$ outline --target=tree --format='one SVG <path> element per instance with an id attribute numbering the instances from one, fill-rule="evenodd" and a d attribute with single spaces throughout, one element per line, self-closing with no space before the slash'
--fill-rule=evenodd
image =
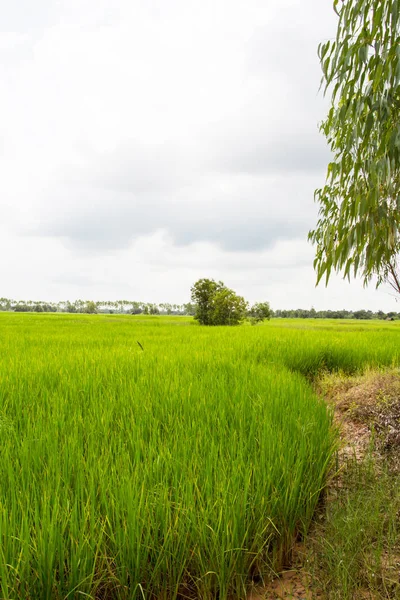
<path id="1" fill-rule="evenodd" d="M 315 230 L 309 232 L 309 238 L 316 246 L 316 257 L 314 263 L 317 273 L 317 284 L 325 275 L 327 284 L 332 269 L 343 272 L 345 277 L 361 275 L 366 285 L 375 274 L 378 284 L 388 282 L 400 294 L 400 278 L 396 258 L 400 251 L 400 5 L 399 0 L 343 0 L 339 8 L 339 0 L 334 0 L 334 8 L 338 16 L 337 39 L 320 44 L 318 51 L 323 72 L 324 88 L 332 90 L 332 105 L 326 119 L 321 126 L 333 154 L 333 160 L 329 163 L 325 186 L 316 190 L 315 197 L 319 205 L 319 218 Z"/>
<path id="2" fill-rule="evenodd" d="M 20 302 L 19 301 L 15 307 L 14 306 L 14 311 L 17 312 L 29 312 L 29 307 L 25 304 Z"/>
<path id="3" fill-rule="evenodd" d="M 245 319 L 247 310 L 247 303 L 243 297 L 239 296 L 232 290 L 225 287 L 217 291 L 213 299 L 213 316 L 212 314 L 213 325 L 237 325 Z"/>
<path id="4" fill-rule="evenodd" d="M 97 309 L 96 304 L 94 301 L 87 301 L 85 304 L 83 311 L 84 312 L 88 314 L 95 314 L 97 313 Z"/>
<path id="5" fill-rule="evenodd" d="M 252 324 L 255 324 L 271 318 L 271 310 L 270 306 L 268 302 L 264 302 L 262 303 L 257 303 L 252 306 L 248 313 L 249 318 Z"/>
<path id="6" fill-rule="evenodd" d="M 68 313 L 76 313 L 77 311 L 76 305 L 68 301 L 65 304 L 65 311 Z"/>
<path id="7" fill-rule="evenodd" d="M 192 316 L 194 316 L 196 311 L 196 306 L 192 303 L 190 302 L 183 305 L 184 310 L 184 314 Z"/>
<path id="8" fill-rule="evenodd" d="M 197 281 L 191 289 L 191 299 L 196 305 L 194 318 L 201 324 L 206 325 L 213 325 L 213 300 L 217 292 L 225 287 L 222 281 L 216 282 L 213 280 L 203 278 Z"/>
<path id="9" fill-rule="evenodd" d="M 149 307 L 149 311 L 150 315 L 158 315 L 160 313 L 159 309 L 156 304 L 150 304 Z"/>
<path id="10" fill-rule="evenodd" d="M 372 319 L 372 313 L 373 312 L 362 309 L 363 310 L 354 311 L 354 313 L 353 314 L 355 319 L 359 319 L 368 320 Z"/>
<path id="11" fill-rule="evenodd" d="M 136 314 L 141 314 L 142 311 L 140 303 L 140 302 L 135 301 L 137 302 L 131 302 L 132 307 L 131 310 L 131 314 L 135 315 Z"/>
<path id="12" fill-rule="evenodd" d="M 11 310 L 11 307 L 14 301 L 3 297 L 4 298 L 0 298 L 0 310 L 8 311 Z"/>
<path id="13" fill-rule="evenodd" d="M 246 315 L 247 303 L 243 297 L 236 295 L 234 291 L 226 287 L 221 281 L 217 282 L 209 279 L 200 279 L 195 283 L 191 289 L 191 300 L 196 304 L 194 317 L 201 325 L 236 325 L 243 321 Z"/>

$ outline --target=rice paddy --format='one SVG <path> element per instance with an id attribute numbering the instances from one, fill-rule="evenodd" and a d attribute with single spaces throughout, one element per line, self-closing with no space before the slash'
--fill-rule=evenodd
<path id="1" fill-rule="evenodd" d="M 310 380 L 323 370 L 353 373 L 370 366 L 398 366 L 400 349 L 400 327 L 395 323 L 372 323 L 278 320 L 259 326 L 205 328 L 198 326 L 189 318 L 0 313 L 0 596 L 3 600 L 88 598 L 127 599 L 244 598 L 250 581 L 265 578 L 285 562 L 293 541 L 306 533 L 325 484 L 337 443 L 330 412 L 311 387 Z"/>

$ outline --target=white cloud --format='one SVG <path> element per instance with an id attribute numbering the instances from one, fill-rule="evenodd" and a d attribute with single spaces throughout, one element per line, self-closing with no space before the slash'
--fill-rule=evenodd
<path id="1" fill-rule="evenodd" d="M 152 301 L 178 301 L 188 299 L 188 290 L 197 277 L 208 276 L 222 279 L 251 300 L 269 298 L 275 307 L 300 305 L 394 307 L 392 298 L 336 281 L 328 290 L 314 289 L 313 252 L 304 239 L 317 218 L 312 191 L 323 182 L 327 151 L 316 126 L 326 111 L 326 102 L 318 93 L 320 72 L 316 50 L 318 42 L 335 34 L 335 18 L 329 2 L 284 0 L 214 1 L 181 0 L 141 2 L 137 0 L 38 0 L 34 3 L 8 4 L 0 29 L 0 156 L 1 250 L 0 275 L 2 295 L 54 299 L 83 297 L 102 298 L 132 297 Z"/>

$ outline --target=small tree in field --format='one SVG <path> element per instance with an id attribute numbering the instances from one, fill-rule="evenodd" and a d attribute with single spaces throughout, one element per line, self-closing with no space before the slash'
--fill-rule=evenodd
<path id="1" fill-rule="evenodd" d="M 215 282 L 214 280 L 206 279 L 200 279 L 195 283 L 191 289 L 191 299 L 196 305 L 194 317 L 201 325 L 213 325 L 213 301 L 217 292 L 224 288 L 224 284 L 221 282 Z"/>
<path id="2" fill-rule="evenodd" d="M 245 319 L 247 308 L 247 303 L 244 298 L 237 295 L 231 290 L 227 288 L 223 288 L 215 294 L 213 302 L 213 325 L 237 325 Z"/>
<path id="3" fill-rule="evenodd" d="M 262 303 L 257 303 L 252 306 L 248 313 L 248 317 L 252 324 L 255 324 L 271 318 L 271 310 L 270 306 L 268 302 L 264 302 Z"/>
<path id="4" fill-rule="evenodd" d="M 191 289 L 191 298 L 196 306 L 194 318 L 202 325 L 236 325 L 243 321 L 246 315 L 247 307 L 247 303 L 243 297 L 236 295 L 234 291 L 226 287 L 221 281 L 217 282 L 209 279 L 200 279 L 195 283 Z"/>

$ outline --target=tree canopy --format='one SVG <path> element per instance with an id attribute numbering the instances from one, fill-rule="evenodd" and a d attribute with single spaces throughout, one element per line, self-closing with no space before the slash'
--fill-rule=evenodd
<path id="1" fill-rule="evenodd" d="M 325 276 L 327 283 L 333 268 L 347 277 L 361 275 L 366 285 L 375 274 L 378 285 L 386 280 L 400 294 L 400 280 L 397 259 L 400 249 L 400 0 L 342 0 L 334 0 L 334 8 L 338 16 L 337 38 L 320 45 L 318 50 L 323 72 L 322 86 L 332 94 L 332 104 L 326 119 L 321 125 L 334 157 L 328 166 L 326 184 L 314 193 L 319 206 L 319 219 L 315 229 L 309 233 L 309 239 L 316 244 L 316 257 L 314 262 L 318 282 Z"/>
<path id="2" fill-rule="evenodd" d="M 202 325 L 237 325 L 246 318 L 247 304 L 243 297 L 239 296 L 232 290 L 226 287 L 222 281 L 216 282 L 214 280 L 204 278 L 197 281 L 191 289 L 191 297 L 196 306 L 194 318 Z"/>
<path id="3" fill-rule="evenodd" d="M 250 321 L 254 324 L 261 322 L 267 319 L 268 320 L 272 317 L 272 312 L 270 306 L 268 302 L 264 302 L 262 303 L 255 303 L 251 308 L 248 314 Z"/>
<path id="4" fill-rule="evenodd" d="M 248 318 L 252 324 L 260 323 L 266 319 L 270 319 L 272 312 L 268 302 L 256 303 L 248 310 L 248 303 L 243 297 L 239 296 L 232 290 L 226 287 L 222 281 L 216 282 L 215 280 L 203 278 L 197 281 L 191 288 L 191 298 L 195 306 L 194 317 L 201 325 L 237 325 Z"/>

